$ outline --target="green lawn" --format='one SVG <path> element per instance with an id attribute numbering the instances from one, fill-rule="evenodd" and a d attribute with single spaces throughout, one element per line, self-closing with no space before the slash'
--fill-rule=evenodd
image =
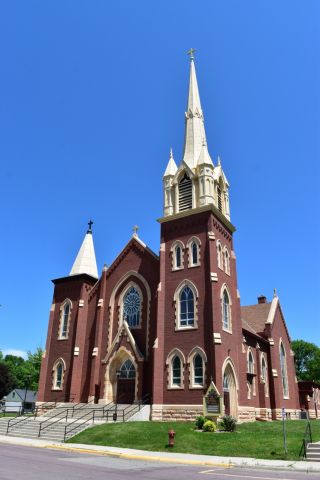
<path id="1" fill-rule="evenodd" d="M 288 455 L 285 457 L 283 447 L 282 422 L 257 422 L 238 425 L 235 433 L 204 433 L 196 431 L 193 423 L 171 422 L 132 422 L 100 425 L 87 430 L 70 439 L 68 443 L 79 443 L 140 449 L 152 451 L 166 451 L 198 454 L 228 456 L 241 456 L 268 459 L 299 459 L 299 453 L 306 426 L 306 420 L 286 421 Z M 320 441 L 320 421 L 311 421 L 313 441 Z M 167 448 L 167 432 L 171 427 L 176 431 L 175 444 L 173 449 Z"/>

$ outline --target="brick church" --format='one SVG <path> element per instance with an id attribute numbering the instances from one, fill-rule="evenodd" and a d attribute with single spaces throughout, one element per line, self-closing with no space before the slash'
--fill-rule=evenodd
<path id="1" fill-rule="evenodd" d="M 164 205 L 163 216 L 160 220 L 160 255 L 149 249 L 135 231 L 132 237 L 111 265 L 103 268 L 100 277 L 97 269 L 91 223 L 69 275 L 53 280 L 54 288 L 45 353 L 42 364 L 38 401 L 112 402 L 131 403 L 149 396 L 152 420 L 192 419 L 202 411 L 203 397 L 212 379 L 223 399 L 224 411 L 242 420 L 280 418 L 282 406 L 291 419 L 299 416 L 298 388 L 289 334 L 276 292 L 270 302 L 262 295 L 254 305 L 241 306 L 237 282 L 236 257 L 233 245 L 234 227 L 230 219 L 229 185 L 219 158 L 214 164 L 207 147 L 205 128 L 193 57 L 191 52 L 189 89 L 185 122 L 184 154 L 180 166 L 176 165 L 172 152 L 163 177 Z"/>

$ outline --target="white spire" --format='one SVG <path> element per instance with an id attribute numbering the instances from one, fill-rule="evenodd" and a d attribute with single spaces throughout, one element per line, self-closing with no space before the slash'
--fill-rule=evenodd
<path id="1" fill-rule="evenodd" d="M 192 169 L 196 167 L 202 148 L 203 141 L 206 141 L 203 112 L 202 111 L 195 69 L 193 53 L 194 49 L 191 49 L 190 64 L 190 72 L 189 89 L 187 110 L 186 115 L 185 140 L 183 161 Z"/>
<path id="2" fill-rule="evenodd" d="M 93 240 L 91 226 L 93 222 L 89 221 L 89 227 L 83 241 L 77 256 L 69 275 L 87 274 L 95 278 L 98 278 L 98 273 Z"/>
<path id="3" fill-rule="evenodd" d="M 213 163 L 209 153 L 207 147 L 205 139 L 203 139 L 203 141 L 200 155 L 198 161 L 198 165 L 209 165 L 212 167 L 213 167 Z"/>
<path id="4" fill-rule="evenodd" d="M 170 150 L 170 156 L 164 175 L 164 177 L 170 176 L 174 176 L 178 169 L 173 157 L 172 147 Z"/>

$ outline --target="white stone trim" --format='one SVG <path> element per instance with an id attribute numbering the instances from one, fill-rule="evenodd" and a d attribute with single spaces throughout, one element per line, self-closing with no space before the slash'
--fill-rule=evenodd
<path id="1" fill-rule="evenodd" d="M 83 299 L 79 299 L 79 307 L 83 307 L 85 302 L 84 301 Z"/>
<path id="2" fill-rule="evenodd" d="M 218 240 L 216 241 L 217 257 L 217 264 L 219 269 L 223 270 L 223 263 L 224 265 L 223 256 L 223 248 L 220 240 Z M 219 246 L 222 249 L 220 250 L 219 251 Z"/>
<path id="3" fill-rule="evenodd" d="M 215 240 L 215 233 L 213 231 L 209 231 L 208 234 L 208 239 L 211 240 Z"/>
<path id="4" fill-rule="evenodd" d="M 172 271 L 176 271 L 183 270 L 184 268 L 184 259 L 185 247 L 184 243 L 180 240 L 175 240 L 172 244 L 170 248 L 171 262 L 171 267 Z M 181 256 L 181 266 L 179 267 L 177 266 L 176 261 L 176 248 L 180 246 Z"/>
<path id="5" fill-rule="evenodd" d="M 218 277 L 217 273 L 214 272 L 210 272 L 210 278 L 211 282 L 218 282 Z"/>
<path id="6" fill-rule="evenodd" d="M 175 311 L 175 330 L 190 330 L 198 328 L 198 291 L 194 283 L 187 279 L 184 279 L 178 286 L 175 291 L 174 295 Z M 180 325 L 180 294 L 184 287 L 188 286 L 192 290 L 194 297 L 194 325 Z"/>
<path id="7" fill-rule="evenodd" d="M 225 283 L 221 286 L 220 295 L 221 311 L 222 329 L 228 333 L 232 334 L 232 302 L 230 292 L 227 284 Z M 223 304 L 223 300 L 224 292 L 226 291 L 228 296 L 229 302 L 229 319 L 230 325 L 229 323 L 229 328 L 224 327 L 224 317 Z"/>
<path id="8" fill-rule="evenodd" d="M 190 352 L 187 358 L 187 364 L 189 368 L 189 389 L 202 389 L 206 387 L 206 369 L 207 357 L 205 352 L 201 347 L 197 346 L 190 351 Z M 202 360 L 203 380 L 203 384 L 195 384 L 194 379 L 194 359 L 196 355 L 200 355 L 200 356 Z"/>
<path id="9" fill-rule="evenodd" d="M 186 245 L 187 249 L 188 259 L 188 268 L 192 268 L 197 267 L 201 265 L 201 242 L 199 238 L 195 236 L 192 236 L 188 241 Z M 194 242 L 197 246 L 197 253 L 198 261 L 197 263 L 193 263 L 192 258 L 192 254 L 191 247 Z"/>
<path id="10" fill-rule="evenodd" d="M 273 297 L 267 320 L 266 319 L 266 324 L 273 324 L 277 307 L 278 307 L 279 301 L 278 297 Z"/>
<path id="11" fill-rule="evenodd" d="M 221 338 L 221 334 L 219 333 L 213 333 L 213 343 L 216 344 L 220 344 L 222 343 Z"/>
<path id="12" fill-rule="evenodd" d="M 76 346 L 74 348 L 74 356 L 79 356 L 80 350 L 80 348 Z"/>
<path id="13" fill-rule="evenodd" d="M 96 357 L 98 354 L 98 349 L 99 351 L 98 347 L 94 347 L 92 351 L 92 357 Z"/>
<path id="14" fill-rule="evenodd" d="M 54 363 L 52 367 L 52 385 L 51 390 L 56 391 L 62 391 L 63 389 L 64 381 L 64 377 L 66 369 L 66 364 L 63 358 L 61 357 L 59 357 Z M 56 385 L 57 379 L 57 368 L 59 364 L 62 364 L 63 368 L 62 373 L 61 383 L 61 387 L 57 387 Z"/>
<path id="15" fill-rule="evenodd" d="M 183 353 L 180 349 L 176 348 L 175 348 L 171 350 L 167 356 L 166 362 L 167 370 L 167 389 L 170 390 L 184 390 L 184 373 L 186 361 L 185 362 L 185 357 Z M 173 369 L 173 359 L 177 356 L 178 356 L 180 360 L 181 370 L 181 384 L 179 385 L 174 385 L 172 379 L 173 381 L 172 367 Z"/>

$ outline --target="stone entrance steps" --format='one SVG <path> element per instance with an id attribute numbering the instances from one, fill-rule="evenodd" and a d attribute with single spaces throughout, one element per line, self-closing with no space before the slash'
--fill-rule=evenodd
<path id="1" fill-rule="evenodd" d="M 313 461 L 320 462 L 320 442 L 316 442 L 318 443 L 310 443 L 307 445 L 306 456 L 306 460 L 309 461 Z"/>
<path id="2" fill-rule="evenodd" d="M 38 438 L 47 439 L 60 442 L 68 439 L 80 432 L 93 425 L 109 422 L 114 422 L 114 413 L 117 413 L 117 422 L 127 421 L 140 410 L 140 406 L 136 404 L 129 405 L 127 404 L 109 404 L 104 406 L 97 404 L 67 404 L 58 404 L 56 407 L 36 416 L 24 416 L 13 418 L 0 420 L 0 435 L 5 435 L 32 438 Z"/>

